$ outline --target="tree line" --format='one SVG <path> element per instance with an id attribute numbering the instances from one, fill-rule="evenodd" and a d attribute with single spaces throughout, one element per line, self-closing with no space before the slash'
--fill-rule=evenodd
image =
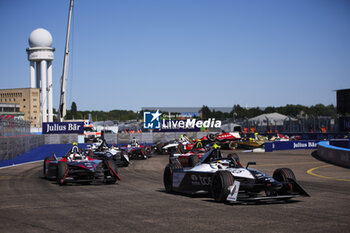
<path id="1" fill-rule="evenodd" d="M 211 111 L 208 106 L 203 106 L 201 110 L 203 119 L 211 118 L 222 119 L 220 120 L 231 118 L 238 119 L 251 118 L 263 114 L 275 113 L 276 112 L 287 116 L 294 117 L 301 117 L 299 118 L 310 116 L 322 116 L 337 117 L 337 113 L 335 105 L 330 105 L 326 106 L 322 104 L 317 104 L 313 106 L 307 107 L 309 106 L 297 105 L 289 105 L 278 107 L 272 107 L 260 108 L 256 107 L 252 108 L 244 108 L 237 104 L 233 106 L 231 112 Z"/>
<path id="2" fill-rule="evenodd" d="M 201 113 L 202 119 L 214 118 L 219 120 L 232 119 L 238 119 L 251 118 L 263 114 L 273 113 L 276 112 L 285 115 L 293 117 L 321 116 L 337 117 L 337 113 L 335 105 L 329 105 L 317 104 L 309 107 L 302 105 L 289 105 L 278 107 L 272 107 L 260 108 L 256 107 L 252 108 L 244 108 L 238 104 L 233 106 L 231 112 L 212 111 L 208 106 L 204 105 L 201 109 Z M 107 112 L 105 111 L 78 111 L 76 103 L 72 101 L 71 109 L 67 111 L 66 120 L 77 119 L 88 119 L 90 113 L 93 121 L 105 121 L 107 120 L 116 121 L 139 120 L 143 118 L 143 112 L 136 112 L 129 110 L 112 110 Z"/>

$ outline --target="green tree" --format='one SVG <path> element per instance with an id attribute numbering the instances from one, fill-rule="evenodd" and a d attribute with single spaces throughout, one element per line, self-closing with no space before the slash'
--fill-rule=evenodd
<path id="1" fill-rule="evenodd" d="M 71 117 L 76 118 L 77 118 L 77 106 L 75 102 L 73 101 L 71 105 L 71 111 L 70 109 Z"/>
<path id="2" fill-rule="evenodd" d="M 210 118 L 212 113 L 210 109 L 209 110 L 208 106 L 204 105 L 203 106 L 200 111 L 201 113 L 202 119 L 206 119 Z"/>

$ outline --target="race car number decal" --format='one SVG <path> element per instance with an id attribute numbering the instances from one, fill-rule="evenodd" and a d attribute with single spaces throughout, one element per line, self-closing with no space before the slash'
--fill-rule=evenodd
<path id="1" fill-rule="evenodd" d="M 238 181 L 234 181 L 234 184 L 231 186 L 227 188 L 230 190 L 230 193 L 227 198 L 228 201 L 237 201 L 238 191 L 239 193 L 240 182 Z"/>

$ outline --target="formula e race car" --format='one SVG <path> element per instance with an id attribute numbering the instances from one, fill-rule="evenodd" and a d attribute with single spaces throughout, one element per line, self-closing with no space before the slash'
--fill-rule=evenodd
<path id="1" fill-rule="evenodd" d="M 176 140 L 171 141 L 162 147 L 162 151 L 171 155 L 178 152 L 183 153 L 184 153 L 191 149 L 193 145 L 194 143 L 184 134 L 185 135 L 181 135 L 180 138 L 174 139 Z M 187 145 L 192 145 L 190 148 L 187 148 Z"/>
<path id="2" fill-rule="evenodd" d="M 171 158 L 169 163 L 164 169 L 163 179 L 166 192 L 175 192 L 191 194 L 195 194 L 199 192 L 206 192 L 210 193 L 216 202 L 241 202 L 269 200 L 287 200 L 299 196 L 310 196 L 297 182 L 294 174 L 290 168 L 280 168 L 275 170 L 272 177 L 256 169 L 248 168 L 249 165 L 257 164 L 250 161 L 245 169 L 241 164 L 238 155 L 234 154 L 230 154 L 225 158 L 222 157 L 221 152 L 218 148 L 213 147 L 204 154 L 198 164 L 191 168 L 184 168 L 179 162 L 176 157 Z"/>
<path id="3" fill-rule="evenodd" d="M 252 149 L 256 148 L 263 147 L 266 141 L 267 143 L 268 139 L 268 138 L 264 136 L 260 135 L 257 134 L 259 133 L 255 133 L 253 138 L 248 138 L 246 137 L 241 140 L 237 142 L 238 146 L 238 148 L 243 149 Z"/>
<path id="4" fill-rule="evenodd" d="M 67 183 L 80 183 L 89 184 L 96 180 L 100 180 L 107 184 L 112 184 L 121 179 L 120 178 L 117 172 L 117 168 L 115 164 L 111 159 L 101 160 L 93 159 L 81 152 L 77 146 L 75 145 L 68 151 L 66 155 L 59 159 L 54 154 L 50 157 L 45 157 L 43 165 L 43 173 L 45 178 L 50 179 L 56 179 L 58 184 L 63 185 Z"/>
<path id="5" fill-rule="evenodd" d="M 171 158 L 174 157 L 179 161 L 182 166 L 187 167 L 194 167 L 199 161 L 205 153 L 208 147 L 204 147 L 201 141 L 197 141 L 192 147 L 191 150 L 185 153 L 180 153 L 170 154 L 170 160 L 168 161 L 171 161 Z"/>
<path id="6" fill-rule="evenodd" d="M 151 157 L 151 147 L 146 145 L 141 145 L 137 143 L 135 139 L 133 139 L 133 140 L 130 144 L 126 145 L 128 146 L 120 147 L 120 149 L 125 151 L 131 160 L 132 159 L 147 159 Z"/>
<path id="7" fill-rule="evenodd" d="M 109 146 L 105 140 L 106 139 L 102 139 L 92 145 L 92 147 L 87 150 L 86 149 L 86 154 L 93 158 L 97 159 L 104 160 L 112 159 L 115 163 L 117 166 L 122 167 L 120 166 L 126 167 L 128 166 L 130 162 L 129 157 L 125 151 L 121 150 L 117 147 L 113 146 Z"/>
<path id="8" fill-rule="evenodd" d="M 206 145 L 210 144 L 214 142 L 221 146 L 221 148 L 230 149 L 230 150 L 238 148 L 237 147 L 237 141 L 242 138 L 241 137 L 239 133 L 240 132 L 230 132 L 222 131 L 221 133 L 213 134 L 211 133 L 206 136 L 202 137 L 201 140 L 204 145 Z"/>
<path id="9" fill-rule="evenodd" d="M 204 155 L 205 149 L 203 148 L 199 148 L 201 149 L 193 149 L 190 151 L 186 153 L 180 154 L 173 154 L 173 155 L 169 157 L 171 161 L 172 156 L 173 157 L 177 158 L 181 165 L 185 167 L 194 167 L 202 157 Z"/>

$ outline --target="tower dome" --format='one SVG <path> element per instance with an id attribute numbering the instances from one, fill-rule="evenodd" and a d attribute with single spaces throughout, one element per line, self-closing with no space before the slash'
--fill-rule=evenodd
<path id="1" fill-rule="evenodd" d="M 29 41 L 29 45 L 31 48 L 36 47 L 51 47 L 52 45 L 52 38 L 51 34 L 47 30 L 42 28 L 39 28 L 35 30 L 31 32 L 31 33 L 28 40 Z"/>

